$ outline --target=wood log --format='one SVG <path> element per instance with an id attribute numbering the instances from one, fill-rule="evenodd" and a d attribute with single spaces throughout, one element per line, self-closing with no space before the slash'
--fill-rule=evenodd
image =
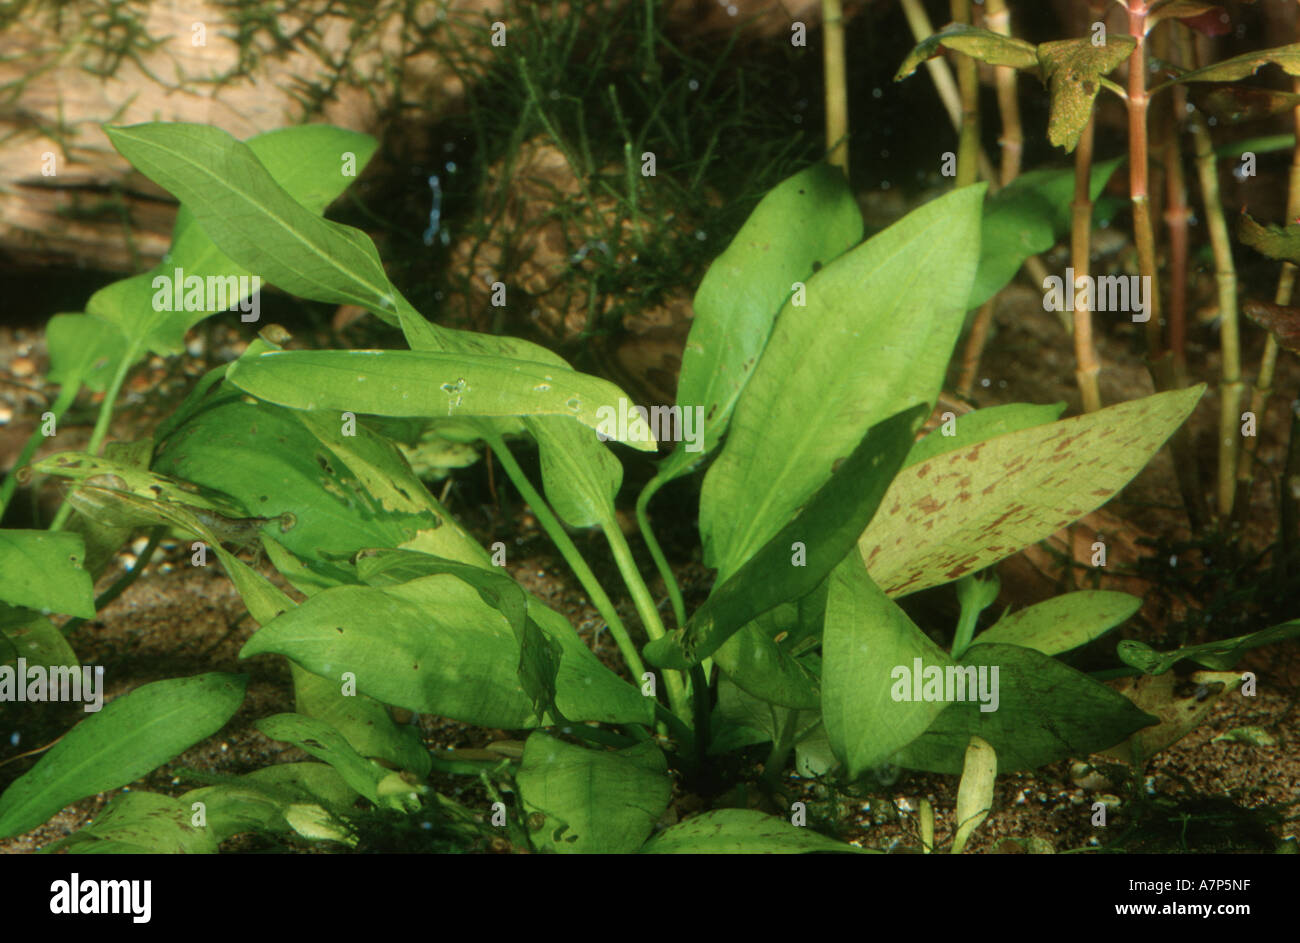
<path id="1" fill-rule="evenodd" d="M 169 245 L 174 202 L 136 172 L 113 150 L 100 126 L 161 120 L 210 123 L 240 138 L 298 123 L 321 122 L 375 134 L 397 121 L 432 122 L 462 107 L 466 77 L 435 51 L 455 42 L 474 52 L 490 52 L 492 21 L 516 22 L 517 0 L 444 0 L 352 6 L 321 0 L 305 0 L 269 13 L 257 5 L 196 0 L 192 3 L 70 4 L 40 1 L 19 4 L 0 19 L 0 265 L 13 269 L 53 266 L 131 273 L 156 263 Z M 678 0 L 665 5 L 668 25 L 720 34 L 746 21 L 750 29 L 774 35 L 798 17 L 814 23 L 820 7 L 816 0 Z M 556 15 L 572 15 L 568 5 L 560 5 Z"/>

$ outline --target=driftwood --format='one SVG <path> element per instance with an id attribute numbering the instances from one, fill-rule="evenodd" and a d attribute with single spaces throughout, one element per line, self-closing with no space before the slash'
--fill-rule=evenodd
<path id="1" fill-rule="evenodd" d="M 100 126 L 160 120 L 211 123 L 240 138 L 301 122 L 323 122 L 374 134 L 392 120 L 434 121 L 462 106 L 465 78 L 433 50 L 441 42 L 490 53 L 492 22 L 498 18 L 510 25 L 512 4 L 502 0 L 432 0 L 409 7 L 403 3 L 306 0 L 285 3 L 269 18 L 251 3 L 200 0 L 180 6 L 158 2 L 19 2 L 0 18 L 0 263 L 12 269 L 58 266 L 131 273 L 156 262 L 169 245 L 174 206 L 169 197 L 132 170 L 110 145 Z M 753 29 L 771 34 L 788 29 L 792 19 L 815 20 L 817 0 L 692 0 L 663 4 L 674 26 L 720 33 L 748 18 Z"/>

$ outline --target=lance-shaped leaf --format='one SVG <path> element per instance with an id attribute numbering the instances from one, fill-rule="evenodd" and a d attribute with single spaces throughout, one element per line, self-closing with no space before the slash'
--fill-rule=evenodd
<path id="1" fill-rule="evenodd" d="M 1262 50 L 1234 57 L 1185 73 L 1159 85 L 1151 90 L 1152 94 L 1174 85 L 1195 82 L 1232 82 L 1253 75 L 1266 64 L 1277 64 L 1288 74 L 1294 76 L 1300 75 L 1300 42 L 1275 48 Z"/>
<path id="2" fill-rule="evenodd" d="M 533 831 L 533 843 L 541 850 L 563 853 L 623 854 L 637 851 L 667 807 L 673 790 L 664 755 L 655 744 L 647 742 L 619 751 L 596 750 L 570 744 L 538 731 L 529 735 L 516 777 L 521 801 L 529 815 L 542 817 L 541 826 Z"/>
<path id="3" fill-rule="evenodd" d="M 397 724 L 386 706 L 372 698 L 351 691 L 344 693 L 344 685 L 315 675 L 290 662 L 296 713 L 325 722 L 340 732 L 355 751 L 365 757 L 379 759 L 400 769 L 409 770 L 421 779 L 427 777 L 432 767 L 429 752 L 422 742 L 418 728 L 408 724 Z"/>
<path id="4" fill-rule="evenodd" d="M 117 698 L 76 725 L 45 754 L 33 768 L 13 782 L 0 798 L 0 838 L 21 834 L 41 824 L 60 809 L 84 797 L 131 784 L 223 727 L 243 701 L 246 677 L 220 673 L 210 673 L 190 678 L 151 682 Z"/>
<path id="5" fill-rule="evenodd" d="M 90 389 L 98 391 L 105 390 L 117 364 L 126 353 L 128 341 L 120 326 L 96 315 L 64 313 L 52 316 L 46 326 L 46 342 L 50 357 L 49 381 L 64 386 L 84 385 Z"/>
<path id="6" fill-rule="evenodd" d="M 63 613 L 84 618 L 93 618 L 95 612 L 93 588 L 90 574 L 84 569 L 85 549 L 83 540 L 79 535 L 70 533 L 53 533 L 41 530 L 0 530 L 0 601 L 38 611 Z"/>
<path id="7" fill-rule="evenodd" d="M 1160 653 L 1138 640 L 1124 640 L 1117 645 L 1117 653 L 1121 660 L 1147 674 L 1158 675 L 1165 673 L 1181 660 L 1189 659 L 1205 667 L 1220 670 L 1227 670 L 1233 667 L 1247 650 L 1300 636 L 1300 619 L 1238 637 L 1182 647 L 1167 653 Z"/>
<path id="8" fill-rule="evenodd" d="M 418 807 L 417 791 L 414 787 L 401 791 L 381 790 L 381 785 L 391 772 L 361 756 L 338 730 L 322 720 L 294 713 L 282 713 L 258 720 L 255 725 L 264 734 L 273 739 L 290 743 L 332 766 L 349 786 L 371 802 L 387 808 L 410 810 Z"/>
<path id="9" fill-rule="evenodd" d="M 823 642 L 821 715 L 831 746 L 852 778 L 889 760 L 895 752 L 922 734 L 947 704 L 913 695 L 922 691 L 920 673 L 927 669 L 942 672 L 953 664 L 952 659 L 915 626 L 908 616 L 874 584 L 859 560 L 846 557 L 831 577 Z M 915 683 L 898 679 L 900 670 L 915 679 Z"/>
<path id="10" fill-rule="evenodd" d="M 900 472 L 858 545 L 874 580 L 892 597 L 942 584 L 992 564 L 1052 534 L 1105 503 L 1135 476 L 1192 410 L 1205 389 L 1201 386 L 1153 395 L 1081 416 L 1004 435 L 911 466 Z"/>
<path id="11" fill-rule="evenodd" d="M 959 417 L 953 416 L 952 434 L 948 434 L 943 425 L 915 443 L 907 457 L 903 467 L 908 467 L 946 453 L 972 446 L 979 442 L 1023 429 L 1046 424 L 1059 419 L 1067 405 L 1063 402 L 1050 405 L 1040 405 L 1015 403 L 975 410 Z"/>
<path id="12" fill-rule="evenodd" d="M 726 445 L 707 474 L 701 495 L 700 526 L 707 564 L 716 567 L 723 582 L 785 526 L 876 422 L 919 403 L 932 403 L 937 396 L 962 323 L 979 249 L 979 229 L 984 187 L 972 185 L 928 203 L 822 269 L 807 283 L 806 306 L 784 305 L 769 342 L 736 407 Z"/>
<path id="13" fill-rule="evenodd" d="M 966 748 L 972 736 L 979 736 L 995 748 L 1001 770 L 1031 769 L 1066 757 L 1099 751 L 1123 741 L 1134 732 L 1157 721 L 1114 690 L 1048 656 L 1029 648 L 1000 644 L 974 644 L 958 661 L 957 673 L 965 669 L 965 699 L 939 705 L 943 711 L 925 733 L 902 749 L 893 760 L 897 765 L 943 773 L 959 773 L 963 767 Z"/>
<path id="14" fill-rule="evenodd" d="M 556 682 L 563 651 L 558 643 L 547 637 L 529 616 L 527 595 L 520 585 L 500 571 L 438 558 L 429 554 L 405 550 L 365 551 L 356 563 L 362 580 L 373 586 L 390 586 L 438 573 L 449 573 L 473 586 L 485 602 L 502 613 L 511 625 L 520 649 L 520 657 L 517 670 L 520 681 L 539 716 L 551 715 L 558 723 L 564 720 L 555 704 Z"/>
<path id="15" fill-rule="evenodd" d="M 245 256 L 241 265 L 222 252 L 201 226 L 189 206 L 183 205 L 177 215 L 170 249 L 164 260 L 148 272 L 112 283 L 95 293 L 86 304 L 88 314 L 67 325 L 82 336 L 66 336 L 64 331 L 53 331 L 49 337 L 52 366 L 61 378 L 74 376 L 87 337 L 94 338 L 93 359 L 83 381 L 93 389 L 103 389 L 121 357 L 137 358 L 146 348 L 163 355 L 180 352 L 186 330 L 201 319 L 238 305 L 255 286 L 247 276 L 261 275 L 257 255 Z M 355 177 L 342 172 L 349 154 L 358 173 L 368 161 L 377 144 L 370 136 L 318 123 L 270 131 L 240 144 L 261 168 L 260 174 L 308 214 L 318 217 Z M 170 285 L 201 284 L 198 293 L 185 292 L 183 306 L 153 303 L 159 297 L 154 280 Z M 198 208 L 207 220 L 213 206 Z M 105 326 L 117 328 L 117 336 L 104 330 Z M 218 226 L 231 226 L 229 218 Z M 193 126 L 161 125 L 165 128 Z"/>
<path id="16" fill-rule="evenodd" d="M 1064 147 L 1067 152 L 1072 152 L 1092 115 L 1093 105 L 1101 85 L 1101 78 L 1113 70 L 1132 53 L 1136 42 L 1129 36 L 1108 36 L 1104 45 L 1096 46 L 1090 38 L 1043 43 L 1038 48 L 1037 53 L 1051 97 L 1048 135 L 1052 144 Z"/>
<path id="17" fill-rule="evenodd" d="M 194 813 L 189 803 L 172 797 L 144 791 L 133 791 L 119 794 L 99 814 L 91 824 L 43 849 L 44 853 L 59 852 L 77 854 L 215 854 L 222 836 L 212 830 L 192 824 Z"/>
<path id="18" fill-rule="evenodd" d="M 331 303 L 360 305 L 392 323 L 397 321 L 398 300 L 371 239 L 361 231 L 321 218 L 292 197 L 274 178 L 249 147 L 215 126 L 181 123 L 154 123 L 105 129 L 112 143 L 137 169 L 177 197 L 185 205 L 217 247 L 237 263 L 254 270 L 274 284 L 297 296 Z M 343 154 L 337 155 L 341 173 Z"/>
<path id="19" fill-rule="evenodd" d="M 818 852 L 867 853 L 872 851 L 836 841 L 805 827 L 795 827 L 785 820 L 748 809 L 718 809 L 691 818 L 667 829 L 654 837 L 639 850 L 643 854 L 801 854 Z"/>
<path id="20" fill-rule="evenodd" d="M 1141 599 L 1125 593 L 1102 591 L 1081 591 L 1061 595 L 1005 616 L 977 637 L 976 642 L 983 644 L 995 642 L 1023 646 L 1050 655 L 1071 650 L 1098 638 L 1124 622 L 1141 608 Z"/>
<path id="21" fill-rule="evenodd" d="M 724 252 L 709 267 L 694 298 L 694 316 L 683 354 L 676 401 L 682 411 L 701 409 L 704 423 L 698 450 L 689 452 L 680 443 L 667 465 L 682 471 L 711 451 L 725 433 L 736 402 L 765 345 L 778 311 L 796 286 L 862 239 L 862 216 L 841 170 L 819 163 L 787 179 L 764 196 Z"/>
<path id="22" fill-rule="evenodd" d="M 107 489 L 126 492 L 145 499 L 186 506 L 195 510 L 233 518 L 245 516 L 245 508 L 225 494 L 118 460 L 74 452 L 60 452 L 33 463 L 32 469 L 41 474 L 61 477 L 74 482 L 91 484 L 102 490 Z"/>
<path id="23" fill-rule="evenodd" d="M 687 625 L 651 643 L 645 650 L 646 659 L 663 667 L 686 668 L 711 655 L 738 630 L 777 605 L 810 594 L 853 547 L 860 527 L 870 520 L 902 462 L 929 408 L 920 404 L 874 426 L 835 473 L 800 512 L 731 577 L 716 588 Z M 793 558 L 802 548 L 807 557 L 800 563 Z"/>
<path id="24" fill-rule="evenodd" d="M 80 664 L 74 651 L 61 631 L 48 619 L 42 616 L 32 617 L 22 620 L 25 610 L 15 609 L 5 613 L 6 617 L 11 613 L 20 618 L 15 624 L 8 624 L 0 617 L 0 666 L 16 664 L 16 659 L 21 656 L 29 666 L 61 667 L 78 668 Z M 6 651 L 5 645 L 12 647 Z"/>
<path id="25" fill-rule="evenodd" d="M 482 354 L 387 350 L 335 350 L 327 351 L 272 351 L 240 362 L 230 371 L 229 382 L 260 399 L 297 409 L 361 413 L 401 417 L 472 416 L 490 417 L 563 415 L 644 451 L 655 451 L 656 444 L 647 424 L 639 416 L 627 422 L 626 435 L 619 437 L 618 423 L 609 417 L 627 397 L 618 387 L 600 378 L 531 361 Z"/>
<path id="26" fill-rule="evenodd" d="M 953 23 L 924 40 L 911 51 L 895 74 L 896 81 L 911 75 L 923 62 L 939 54 L 942 49 L 958 52 L 990 65 L 1033 71 L 1040 67 L 1036 47 L 1031 43 L 970 25 Z"/>
<path id="27" fill-rule="evenodd" d="M 543 488 L 549 503 L 559 518 L 572 527 L 615 526 L 615 497 L 622 482 L 623 466 L 612 452 L 597 440 L 593 432 L 565 416 L 531 416 L 524 419 L 525 426 L 538 442 Z"/>
<path id="28" fill-rule="evenodd" d="M 522 654 L 513 630 L 501 612 L 484 602 L 476 589 L 452 574 L 436 574 L 389 587 L 342 586 L 324 590 L 262 628 L 245 644 L 240 657 L 269 652 L 285 655 L 315 674 L 338 680 L 343 671 L 355 674 L 356 689 L 385 703 L 489 727 L 520 729 L 539 725 L 541 718 L 516 675 Z M 556 676 L 556 704 L 564 716 L 575 721 L 593 720 L 612 723 L 647 723 L 651 706 L 641 694 L 602 665 L 558 614 L 530 605 L 529 615 L 548 639 L 558 644 L 562 656 Z"/>

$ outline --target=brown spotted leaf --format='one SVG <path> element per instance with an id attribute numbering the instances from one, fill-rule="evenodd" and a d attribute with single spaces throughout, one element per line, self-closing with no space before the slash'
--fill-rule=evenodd
<path id="1" fill-rule="evenodd" d="M 1110 36 L 1104 45 L 1094 45 L 1090 38 L 1043 43 L 1037 49 L 1044 80 L 1050 89 L 1051 103 L 1048 133 L 1051 143 L 1072 152 L 1091 116 L 1094 101 L 1100 88 L 1100 78 L 1113 70 L 1129 56 L 1135 45 L 1130 37 Z"/>
<path id="2" fill-rule="evenodd" d="M 1267 301 L 1251 299 L 1244 303 L 1243 310 L 1251 320 L 1273 333 L 1280 345 L 1290 351 L 1300 353 L 1300 307 L 1278 305 Z"/>
<path id="3" fill-rule="evenodd" d="M 1086 415 L 1010 433 L 908 467 L 897 476 L 858 545 L 873 580 L 890 596 L 904 595 L 948 582 L 994 563 L 1050 535 L 1107 502 L 1136 475 L 1191 412 L 1204 390 L 1204 385 L 1153 395 Z"/>
<path id="4" fill-rule="evenodd" d="M 1198 110 L 1214 117 L 1217 121 L 1232 124 L 1273 116 L 1294 109 L 1300 102 L 1300 94 L 1271 89 L 1255 88 L 1232 83 L 1207 83 L 1194 86 L 1189 92 L 1189 97 Z"/>

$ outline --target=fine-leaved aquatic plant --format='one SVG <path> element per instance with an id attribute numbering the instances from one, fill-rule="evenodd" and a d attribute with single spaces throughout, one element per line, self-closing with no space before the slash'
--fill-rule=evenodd
<path id="1" fill-rule="evenodd" d="M 315 758 L 221 779 L 175 797 L 132 790 L 60 845 L 71 850 L 211 851 L 241 832 L 356 845 L 371 814 L 420 815 L 444 841 L 465 846 L 503 835 L 518 848 L 559 852 L 852 851 L 854 847 L 758 810 L 718 808 L 657 831 L 680 775 L 688 785 L 723 753 L 770 741 L 764 781 L 773 795 L 792 750 L 803 774 L 854 777 L 886 764 L 962 775 L 954 852 L 988 813 L 995 774 L 1127 744 L 1138 761 L 1181 733 L 1140 704 L 1055 658 L 1110 631 L 1135 612 L 1139 600 L 1115 592 L 1078 592 L 1012 613 L 974 634 L 997 589 L 974 574 L 1102 505 L 1134 476 L 1193 409 L 1202 388 L 1171 391 L 1062 421 L 1060 407 L 1020 404 L 976 411 L 916 441 L 939 392 L 966 311 L 1013 275 L 1014 266 L 979 251 L 998 231 L 998 211 L 1054 229 L 1061 199 L 1031 195 L 1069 178 L 1027 176 L 996 203 L 978 185 L 953 190 L 863 243 L 861 217 L 840 173 L 820 164 L 789 178 L 766 196 L 699 286 L 676 407 L 701 421 L 702 438 L 677 444 L 637 502 L 639 521 L 673 599 L 674 624 L 666 626 L 615 517 L 623 447 L 652 453 L 662 417 L 631 412 L 621 390 L 527 341 L 445 329 L 424 318 L 390 281 L 368 236 L 319 215 L 347 182 L 338 168 L 365 164 L 372 142 L 328 127 L 296 128 L 242 142 L 204 125 L 152 124 L 108 129 L 119 152 L 182 202 L 171 254 L 151 272 L 111 285 L 50 327 L 54 367 L 66 390 L 101 383 L 111 392 L 89 451 L 45 457 L 31 471 L 68 480 L 73 490 L 51 531 L 0 531 L 0 660 L 53 669 L 79 666 L 64 633 L 97 611 L 92 582 L 137 528 L 178 531 L 217 556 L 258 626 L 240 655 L 288 658 L 296 711 L 257 720 L 258 730 Z M 172 351 L 188 326 L 217 310 L 155 306 L 153 280 L 253 274 L 300 298 L 359 305 L 402 332 L 409 350 L 282 350 L 283 335 L 267 328 L 234 364 L 211 371 L 148 441 L 101 448 L 115 390 L 144 350 Z M 522 587 L 434 500 L 373 416 L 470 424 L 499 460 L 609 625 L 631 678 L 602 665 L 566 620 Z M 244 678 L 218 672 L 142 685 L 82 720 L 0 795 L 0 838 L 25 833 L 79 798 L 132 783 L 223 727 L 243 702 Z M 706 562 L 719 572 L 706 602 L 689 613 L 650 528 L 651 497 L 666 482 L 704 467 L 699 516 Z M 528 734 L 520 750 L 431 752 L 391 708 Z M 602 530 L 647 636 L 639 645 L 565 528 Z M 962 614 L 947 652 L 910 620 L 896 598 L 956 580 Z M 1184 656 L 1223 668 L 1247 647 L 1295 632 L 1291 625 L 1210 650 L 1120 652 L 1132 669 L 1155 679 Z M 427 787 L 431 771 L 476 778 L 492 805 L 473 809 Z M 296 603 L 235 553 L 254 536 L 278 571 L 305 598 Z M 982 699 L 943 700 L 943 679 L 994 679 Z M 511 450 L 526 439 L 540 450 L 541 490 L 523 473 Z"/>

